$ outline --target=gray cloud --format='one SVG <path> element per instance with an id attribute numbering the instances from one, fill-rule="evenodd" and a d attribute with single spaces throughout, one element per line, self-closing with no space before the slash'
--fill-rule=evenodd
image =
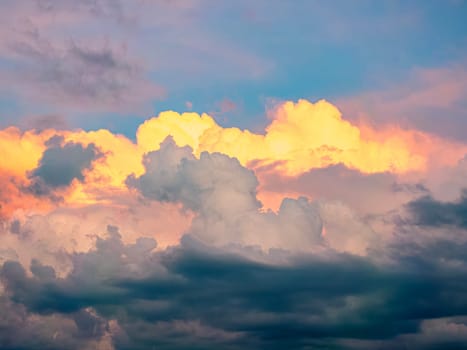
<path id="1" fill-rule="evenodd" d="M 145 157 L 144 162 L 147 172 L 139 178 L 130 177 L 127 182 L 141 190 L 142 195 L 159 201 L 176 202 L 182 202 L 186 208 L 196 211 L 221 211 L 225 210 L 240 211 L 251 211 L 259 208 L 260 204 L 256 198 L 256 189 L 258 182 L 253 172 L 241 166 L 238 160 L 219 153 L 210 154 L 204 151 L 198 160 L 193 156 L 191 147 L 178 148 L 170 136 L 161 145 L 160 150 L 150 153 Z"/>
<path id="2" fill-rule="evenodd" d="M 32 183 L 28 186 L 27 190 L 31 191 L 38 195 L 48 195 L 53 189 L 69 186 L 73 180 L 84 181 L 84 176 L 83 171 L 90 168 L 93 162 L 102 155 L 92 143 L 85 147 L 83 145 L 71 142 L 61 145 L 63 139 L 59 137 L 50 139 L 47 144 L 48 148 L 44 152 L 37 168 L 30 173 Z"/>
<path id="3" fill-rule="evenodd" d="M 14 120 L 14 117 L 7 118 L 0 123 L 2 125 L 8 126 L 12 123 L 17 121 L 18 122 L 17 126 L 22 130 L 34 130 L 39 133 L 47 129 L 63 130 L 68 129 L 69 131 L 70 127 L 67 118 L 61 115 L 53 114 L 45 114 L 43 115 L 36 115 L 26 116 L 20 120 Z"/>
<path id="4" fill-rule="evenodd" d="M 74 11 L 84 12 L 97 17 L 110 17 L 118 20 L 123 18 L 123 6 L 120 0 L 64 0 L 40 0 L 35 2 L 37 9 L 42 12 L 59 13 Z"/>
<path id="5" fill-rule="evenodd" d="M 421 184 L 407 182 L 388 172 L 371 174 L 364 174 L 357 170 L 348 168 L 341 163 L 324 168 L 314 169 L 297 177 L 282 177 L 273 173 L 269 174 L 266 169 L 258 169 L 262 180 L 262 186 L 263 190 L 285 192 L 294 191 L 305 194 L 313 198 L 342 201 L 357 211 L 366 214 L 382 213 L 399 207 L 404 203 L 422 194 L 428 193 L 427 189 Z"/>
<path id="6" fill-rule="evenodd" d="M 11 302 L 6 296 L 0 294 L 0 311 L 2 315 L 0 319 L 0 347 L 5 350 L 52 349 L 74 349 L 78 350 L 85 349 L 104 349 L 105 337 L 102 333 L 104 333 L 107 325 L 106 321 L 99 317 L 90 309 L 84 309 L 72 315 L 62 315 L 58 314 L 50 315 L 42 315 L 28 312 L 26 308 L 19 304 Z M 92 331 L 89 327 L 93 327 Z"/>
<path id="7" fill-rule="evenodd" d="M 409 342 L 415 349 L 463 346 L 465 338 L 447 338 L 449 330 L 437 326 L 437 333 L 427 332 L 427 327 L 439 318 L 454 318 L 467 315 L 467 284 L 465 247 L 444 238 L 426 247 L 413 243 L 409 250 L 397 243 L 388 251 L 396 263 L 383 266 L 366 258 L 329 252 L 325 255 L 288 255 L 288 264 L 271 264 L 251 260 L 242 255 L 206 245 L 190 236 L 184 236 L 180 246 L 154 253 L 155 241 L 143 238 L 134 244 L 124 245 L 116 228 L 109 228 L 107 239 L 97 239 L 96 250 L 72 255 L 73 269 L 66 278 L 55 278 L 52 268 L 33 261 L 30 269 L 34 275 L 28 276 L 21 265 L 15 262 L 6 262 L 1 269 L 2 280 L 12 301 L 20 304 L 16 310 L 41 316 L 58 315 L 73 322 L 83 336 L 103 337 L 112 319 L 117 325 L 110 333 L 116 349 L 150 349 L 154 346 L 164 349 L 201 348 L 205 349 L 226 348 L 291 348 L 302 349 L 318 346 L 345 349 L 386 348 L 399 348 Z M 442 258 L 458 261 L 456 265 L 444 264 Z M 7 336 L 0 331 L 0 344 Z M 68 336 L 80 339 L 76 332 Z M 96 310 L 93 315 L 85 310 Z"/>
<path id="8" fill-rule="evenodd" d="M 21 69 L 15 72 L 17 80 L 25 83 L 24 91 L 34 98 L 80 109 L 89 106 L 96 108 L 104 107 L 112 109 L 138 105 L 151 98 L 157 98 L 163 96 L 163 90 L 145 79 L 142 65 L 129 57 L 124 47 L 112 47 L 109 42 L 98 45 L 88 44 L 73 41 L 63 46 L 54 45 L 43 38 L 38 34 L 26 36 L 21 42 L 12 43 L 10 49 L 17 60 L 18 64 Z"/>
<path id="9" fill-rule="evenodd" d="M 439 201 L 429 196 L 425 196 L 413 201 L 409 202 L 406 207 L 412 215 L 411 217 L 412 222 L 417 225 L 438 227 L 445 225 L 449 225 L 460 228 L 467 229 L 467 189 L 464 189 L 461 194 L 460 198 L 456 201 L 452 202 L 445 202 Z"/>
<path id="10" fill-rule="evenodd" d="M 10 86 L 0 86 L 4 90 L 45 105 L 53 106 L 52 113 L 66 106 L 68 115 L 71 111 L 126 111 L 144 106 L 151 100 L 161 98 L 165 93 L 163 88 L 149 80 L 144 60 L 136 58 L 128 48 L 126 41 L 121 37 L 114 40 L 108 39 L 113 36 L 94 35 L 90 37 L 71 27 L 78 23 L 89 25 L 99 23 L 105 28 L 104 20 L 122 25 L 130 20 L 119 1 L 56 1 L 28 1 L 20 3 L 8 2 L 1 5 L 2 11 L 0 18 L 5 24 L 0 33 L 0 57 L 5 64 L 0 67 L 0 75 L 3 81 L 8 81 Z M 66 25 L 67 20 L 70 27 Z"/>

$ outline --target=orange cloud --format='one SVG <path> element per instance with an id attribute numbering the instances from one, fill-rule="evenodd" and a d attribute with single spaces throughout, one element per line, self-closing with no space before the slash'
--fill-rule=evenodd
<path id="1" fill-rule="evenodd" d="M 25 177 L 27 171 L 36 167 L 42 154 L 46 147 L 44 146 L 45 141 L 54 135 L 54 131 L 50 130 L 45 131 L 42 133 L 36 133 L 33 131 L 28 131 L 23 133 L 18 129 L 14 127 L 11 127 L 0 131 L 0 159 L 2 160 L 0 163 L 0 173 L 21 177 Z"/>
<path id="2" fill-rule="evenodd" d="M 144 122 L 138 129 L 136 144 L 122 135 L 114 134 L 107 130 L 87 131 L 58 131 L 50 129 L 39 132 L 29 131 L 22 133 L 16 128 L 0 129 L 0 158 L 4 160 L 0 165 L 0 173 L 3 183 L 11 176 L 21 183 L 28 184 L 28 173 L 36 167 L 46 147 L 45 142 L 54 135 L 61 135 L 65 142 L 81 143 L 85 146 L 92 142 L 103 154 L 84 175 L 84 182 L 75 181 L 60 194 L 68 205 L 86 205 L 100 203 L 115 205 L 113 197 L 129 194 L 124 180 L 131 174 L 140 175 L 144 172 L 142 160 L 145 153 L 159 149 L 161 142 L 170 135 L 178 146 L 189 145 L 197 156 L 204 151 L 222 153 L 238 159 L 242 165 L 255 169 L 260 169 L 286 176 L 297 176 L 312 169 L 340 163 L 364 173 L 391 172 L 395 173 L 424 172 L 434 165 L 447 165 L 456 163 L 467 151 L 466 145 L 455 144 L 425 133 L 393 127 L 377 130 L 365 125 L 356 126 L 343 119 L 338 109 L 324 100 L 312 103 L 304 99 L 297 102 L 284 102 L 272 112 L 272 121 L 266 128 L 264 134 L 258 134 L 236 128 L 222 128 L 208 114 L 164 112 Z M 6 215 L 19 208 L 36 207 L 39 203 L 46 203 L 46 199 L 30 202 L 28 196 L 10 184 L 3 192 L 2 214 Z M 274 207 L 280 200 L 275 193 L 260 193 L 260 198 Z"/>
<path id="3" fill-rule="evenodd" d="M 27 172 L 37 167 L 42 154 L 46 147 L 44 142 L 54 135 L 54 131 L 48 130 L 39 134 L 32 131 L 23 132 L 13 126 L 0 131 L 0 182 L 1 186 L 0 191 L 0 219 L 9 216 L 16 210 L 26 208 L 30 208 L 36 211 L 41 211 L 49 209 L 51 205 L 48 200 L 37 198 L 30 194 L 21 190 L 21 187 L 27 183 Z"/>

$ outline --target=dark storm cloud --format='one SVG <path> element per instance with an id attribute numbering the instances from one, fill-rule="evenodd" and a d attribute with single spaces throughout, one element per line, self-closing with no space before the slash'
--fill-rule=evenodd
<path id="1" fill-rule="evenodd" d="M 20 263 L 6 262 L 1 269 L 2 280 L 13 301 L 26 307 L 27 312 L 44 316 L 58 314 L 75 321 L 83 334 L 90 334 L 93 322 L 101 325 L 96 339 L 104 333 L 103 323 L 92 317 L 118 321 L 119 329 L 112 335 L 116 349 L 151 349 L 155 346 L 162 349 L 202 348 L 206 349 L 233 348 L 303 349 L 321 345 L 325 348 L 363 348 L 356 343 L 345 342 L 350 338 L 381 347 L 388 343 L 398 348 L 404 344 L 400 337 L 417 333 L 425 320 L 467 315 L 467 259 L 464 252 L 467 247 L 448 240 L 439 240 L 428 245 L 396 244 L 388 250 L 395 263 L 387 265 L 347 254 L 329 253 L 325 255 L 292 255 L 275 251 L 269 254 L 286 254 L 288 263 L 280 265 L 256 261 L 241 255 L 206 245 L 189 236 L 184 237 L 180 246 L 161 252 L 153 252 L 156 243 L 150 239 L 141 239 L 134 244 L 124 245 L 116 228 L 109 228 L 108 239 L 98 239 L 95 251 L 72 255 L 73 269 L 67 278 L 57 278 L 52 269 L 35 261 L 30 268 L 33 275 L 29 277 Z M 440 336 L 430 342 L 449 345 L 449 341 Z M 96 310 L 96 316 L 82 315 L 83 310 Z M 412 340 L 415 349 L 418 341 Z M 453 265 L 445 262 L 456 261 Z"/>
<path id="2" fill-rule="evenodd" d="M 68 349 L 72 350 L 93 349 L 97 349 L 97 345 L 96 341 L 106 329 L 107 323 L 90 309 L 80 311 L 76 313 L 64 316 L 59 314 L 51 315 L 41 315 L 30 313 L 22 305 L 12 302 L 5 296 L 0 296 L 0 348 L 3 350 L 27 350 L 38 349 L 57 350 Z"/>
<path id="3" fill-rule="evenodd" d="M 418 225 L 438 227 L 445 225 L 450 225 L 465 229 L 467 229 L 467 189 L 463 189 L 461 196 L 456 202 L 442 202 L 435 199 L 430 196 L 425 196 L 407 204 L 407 207 L 413 217 L 413 222 Z"/>
<path id="4" fill-rule="evenodd" d="M 27 189 L 38 195 L 45 195 L 50 194 L 50 191 L 57 188 L 69 186 L 73 180 L 84 181 L 83 171 L 90 168 L 93 161 L 102 156 L 93 143 L 85 147 L 80 144 L 71 142 L 61 145 L 63 138 L 57 137 L 50 139 L 47 143 L 48 148 L 44 152 L 37 168 L 33 170 L 30 174 L 33 183 Z"/>

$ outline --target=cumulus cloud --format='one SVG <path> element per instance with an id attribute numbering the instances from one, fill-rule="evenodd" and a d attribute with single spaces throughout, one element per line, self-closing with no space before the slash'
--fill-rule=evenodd
<path id="1" fill-rule="evenodd" d="M 260 212 L 261 204 L 256 197 L 257 180 L 253 172 L 241 166 L 237 159 L 217 153 L 211 154 L 204 151 L 197 160 L 189 147 L 178 148 L 170 137 L 161 146 L 160 150 L 147 154 L 144 161 L 146 172 L 139 178 L 132 176 L 126 181 L 129 185 L 138 188 L 145 197 L 161 201 L 178 202 L 196 213 L 190 233 L 208 243 L 223 245 L 233 244 L 254 245 L 267 249 L 272 248 L 307 249 L 320 244 L 322 224 L 318 213 L 305 197 L 298 200 L 288 199 L 284 200 L 278 213 Z"/>
<path id="2" fill-rule="evenodd" d="M 140 201 L 134 198 L 114 198 L 112 203 L 89 205 L 82 207 L 67 207 L 63 205 L 47 213 L 27 213 L 19 211 L 11 218 L 0 222 L 0 234 L 2 238 L 2 247 L 0 251 L 0 262 L 8 260 L 18 261 L 25 266 L 29 266 L 32 260 L 37 260 L 53 267 L 60 277 L 70 272 L 71 264 L 69 254 L 76 252 L 85 252 L 94 247 L 97 237 L 105 238 L 106 226 L 111 225 L 118 225 L 122 231 L 122 240 L 126 243 L 134 242 L 143 235 L 158 239 L 158 249 L 164 249 L 168 246 L 178 244 L 181 237 L 191 225 L 192 213 L 180 211 L 176 205 L 159 203 L 154 201 Z"/>
<path id="3" fill-rule="evenodd" d="M 265 129 L 264 134 L 253 133 L 248 130 L 221 127 L 207 114 L 164 112 L 159 115 L 146 121 L 138 128 L 137 141 L 146 151 L 158 150 L 160 143 L 168 136 L 172 136 L 178 146 L 190 146 L 197 155 L 205 151 L 212 153 L 219 152 L 237 158 L 242 165 L 252 168 L 264 167 L 287 176 L 297 176 L 316 168 L 322 168 L 341 163 L 348 167 L 366 173 L 379 173 L 383 172 L 404 173 L 415 171 L 425 172 L 431 165 L 431 159 L 435 157 L 435 164 L 443 165 L 456 163 L 467 151 L 465 145 L 451 143 L 433 136 L 413 130 L 404 130 L 396 126 L 380 130 L 374 129 L 368 125 L 355 126 L 343 118 L 340 111 L 332 104 L 322 99 L 315 103 L 302 99 L 296 102 L 288 101 L 281 103 L 270 112 L 272 121 Z"/>

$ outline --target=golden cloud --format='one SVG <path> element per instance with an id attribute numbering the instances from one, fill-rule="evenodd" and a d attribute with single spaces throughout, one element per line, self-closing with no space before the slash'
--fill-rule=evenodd
<path id="1" fill-rule="evenodd" d="M 81 205 L 106 201 L 110 203 L 113 196 L 129 192 L 124 182 L 131 173 L 139 177 L 144 171 L 142 160 L 145 153 L 159 149 L 161 142 L 170 135 L 178 146 L 190 146 L 197 157 L 203 152 L 219 152 L 238 159 L 242 165 L 255 169 L 262 168 L 287 176 L 297 176 L 313 169 L 340 163 L 364 173 L 390 172 L 394 173 L 425 172 L 433 165 L 453 165 L 467 153 L 467 145 L 461 145 L 415 130 L 404 130 L 394 125 L 378 131 L 368 125 L 355 125 L 343 119 L 341 114 L 335 106 L 324 100 L 312 103 L 306 100 L 284 102 L 271 112 L 272 120 L 265 130 L 264 135 L 236 128 L 222 128 L 209 114 L 162 112 L 156 117 L 149 119 L 138 127 L 136 143 L 126 137 L 103 129 L 95 131 L 63 131 L 50 129 L 39 132 L 33 130 L 24 132 L 12 127 L 0 131 L 0 171 L 2 182 L 13 179 L 15 183 L 28 184 L 28 173 L 36 168 L 45 149 L 47 140 L 54 135 L 62 136 L 64 143 L 73 142 L 85 145 L 92 143 L 105 155 L 95 161 L 91 169 L 85 171 L 84 182 L 75 181 L 60 194 L 69 205 Z M 37 207 L 38 200 L 14 190 L 11 185 L 4 185 L 1 213 L 6 215 L 19 208 Z M 267 200 L 268 194 L 261 197 Z"/>

